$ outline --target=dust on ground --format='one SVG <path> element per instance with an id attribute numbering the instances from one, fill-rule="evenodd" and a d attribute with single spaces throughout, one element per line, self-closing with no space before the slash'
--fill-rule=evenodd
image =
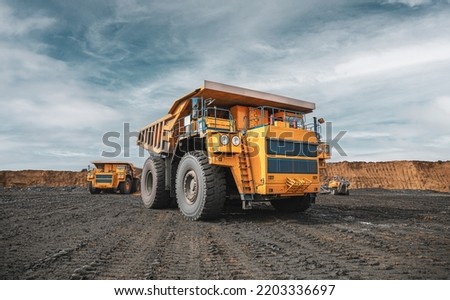
<path id="1" fill-rule="evenodd" d="M 239 206 L 228 205 L 218 220 L 206 222 L 193 222 L 185 220 L 177 209 L 149 210 L 143 207 L 139 196 L 114 194 L 90 195 L 84 188 L 61 188 L 0 189 L 0 249 L 0 279 L 450 279 L 450 194 L 420 191 L 354 190 L 350 196 L 320 195 L 316 205 L 305 213 L 288 214 L 276 212 L 268 205 L 262 204 L 250 211 L 242 211 Z"/>

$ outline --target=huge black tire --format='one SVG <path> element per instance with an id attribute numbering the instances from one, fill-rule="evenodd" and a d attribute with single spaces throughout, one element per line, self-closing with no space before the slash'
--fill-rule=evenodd
<path id="1" fill-rule="evenodd" d="M 89 192 L 92 194 L 98 194 L 102 191 L 99 189 L 94 188 L 91 181 L 90 181 L 88 185 Z"/>
<path id="2" fill-rule="evenodd" d="M 302 197 L 298 197 L 282 198 L 271 200 L 271 203 L 274 208 L 279 211 L 286 212 L 302 212 L 307 210 L 311 205 L 311 196 L 308 194 Z"/>
<path id="3" fill-rule="evenodd" d="M 119 189 L 122 194 L 130 194 L 132 189 L 132 183 L 130 178 L 128 176 L 125 181 L 119 183 Z"/>
<path id="4" fill-rule="evenodd" d="M 165 164 L 163 159 L 158 157 L 149 157 L 146 161 L 143 168 L 141 178 L 141 196 L 144 206 L 147 208 L 157 209 L 162 208 L 167 208 L 170 203 L 170 197 L 169 192 L 165 190 Z"/>
<path id="5" fill-rule="evenodd" d="M 135 193 L 140 191 L 140 189 L 141 185 L 140 180 L 141 179 L 135 178 L 134 177 L 132 184 L 132 191 L 130 192 Z"/>
<path id="6" fill-rule="evenodd" d="M 224 169 L 219 167 L 210 165 L 206 153 L 202 151 L 193 151 L 186 154 L 181 160 L 178 167 L 176 177 L 176 194 L 178 206 L 183 215 L 190 220 L 202 220 L 216 218 L 222 210 L 225 201 L 226 193 L 226 182 Z"/>

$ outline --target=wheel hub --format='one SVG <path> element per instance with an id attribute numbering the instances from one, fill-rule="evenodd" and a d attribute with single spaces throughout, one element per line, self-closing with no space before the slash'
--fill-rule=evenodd
<path id="1" fill-rule="evenodd" d="M 189 204 L 193 204 L 196 201 L 198 193 L 198 181 L 196 173 L 195 173 L 192 169 L 185 174 L 183 183 L 183 187 L 184 193 L 186 200 Z"/>

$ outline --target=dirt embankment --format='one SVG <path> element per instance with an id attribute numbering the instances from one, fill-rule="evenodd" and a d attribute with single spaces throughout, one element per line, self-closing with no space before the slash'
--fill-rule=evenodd
<path id="1" fill-rule="evenodd" d="M 351 182 L 351 188 L 371 188 L 402 189 L 433 190 L 443 192 L 450 192 L 450 161 L 440 162 L 408 161 L 395 161 L 391 162 L 349 162 L 331 163 L 327 165 L 327 172 L 329 177 L 334 176 L 342 176 Z"/>
<path id="2" fill-rule="evenodd" d="M 39 186 L 60 187 L 71 186 L 77 186 L 86 187 L 86 180 L 87 172 L 60 171 L 26 170 L 22 171 L 0 171 L 0 187 L 10 188 L 15 187 L 24 188 L 22 187 Z"/>
<path id="3" fill-rule="evenodd" d="M 351 181 L 351 189 L 366 188 L 403 189 L 432 190 L 443 192 L 450 192 L 450 161 L 442 162 L 406 161 L 394 161 L 392 162 L 351 162 L 329 163 L 327 166 L 328 177 L 335 176 L 341 176 Z M 56 171 L 27 170 L 23 171 L 0 171 L 0 187 L 4 187 L 8 188 L 13 187 L 46 186 L 54 187 L 73 186 L 86 186 L 86 172 Z"/>

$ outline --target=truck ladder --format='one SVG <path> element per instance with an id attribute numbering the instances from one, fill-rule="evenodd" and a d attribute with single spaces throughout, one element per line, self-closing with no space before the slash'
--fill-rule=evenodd
<path id="1" fill-rule="evenodd" d="M 328 180 L 328 172 L 325 159 L 319 159 L 319 170 L 320 180 L 323 181 Z"/>
<path id="2" fill-rule="evenodd" d="M 247 142 L 246 136 L 243 136 L 241 146 L 241 152 L 239 155 L 239 165 L 241 176 L 242 189 L 242 193 L 240 194 L 242 202 L 242 209 L 252 209 L 252 203 L 251 203 L 254 198 L 255 189 L 254 186 L 254 182 L 253 178 L 250 158 L 249 153 L 249 148 Z"/>

